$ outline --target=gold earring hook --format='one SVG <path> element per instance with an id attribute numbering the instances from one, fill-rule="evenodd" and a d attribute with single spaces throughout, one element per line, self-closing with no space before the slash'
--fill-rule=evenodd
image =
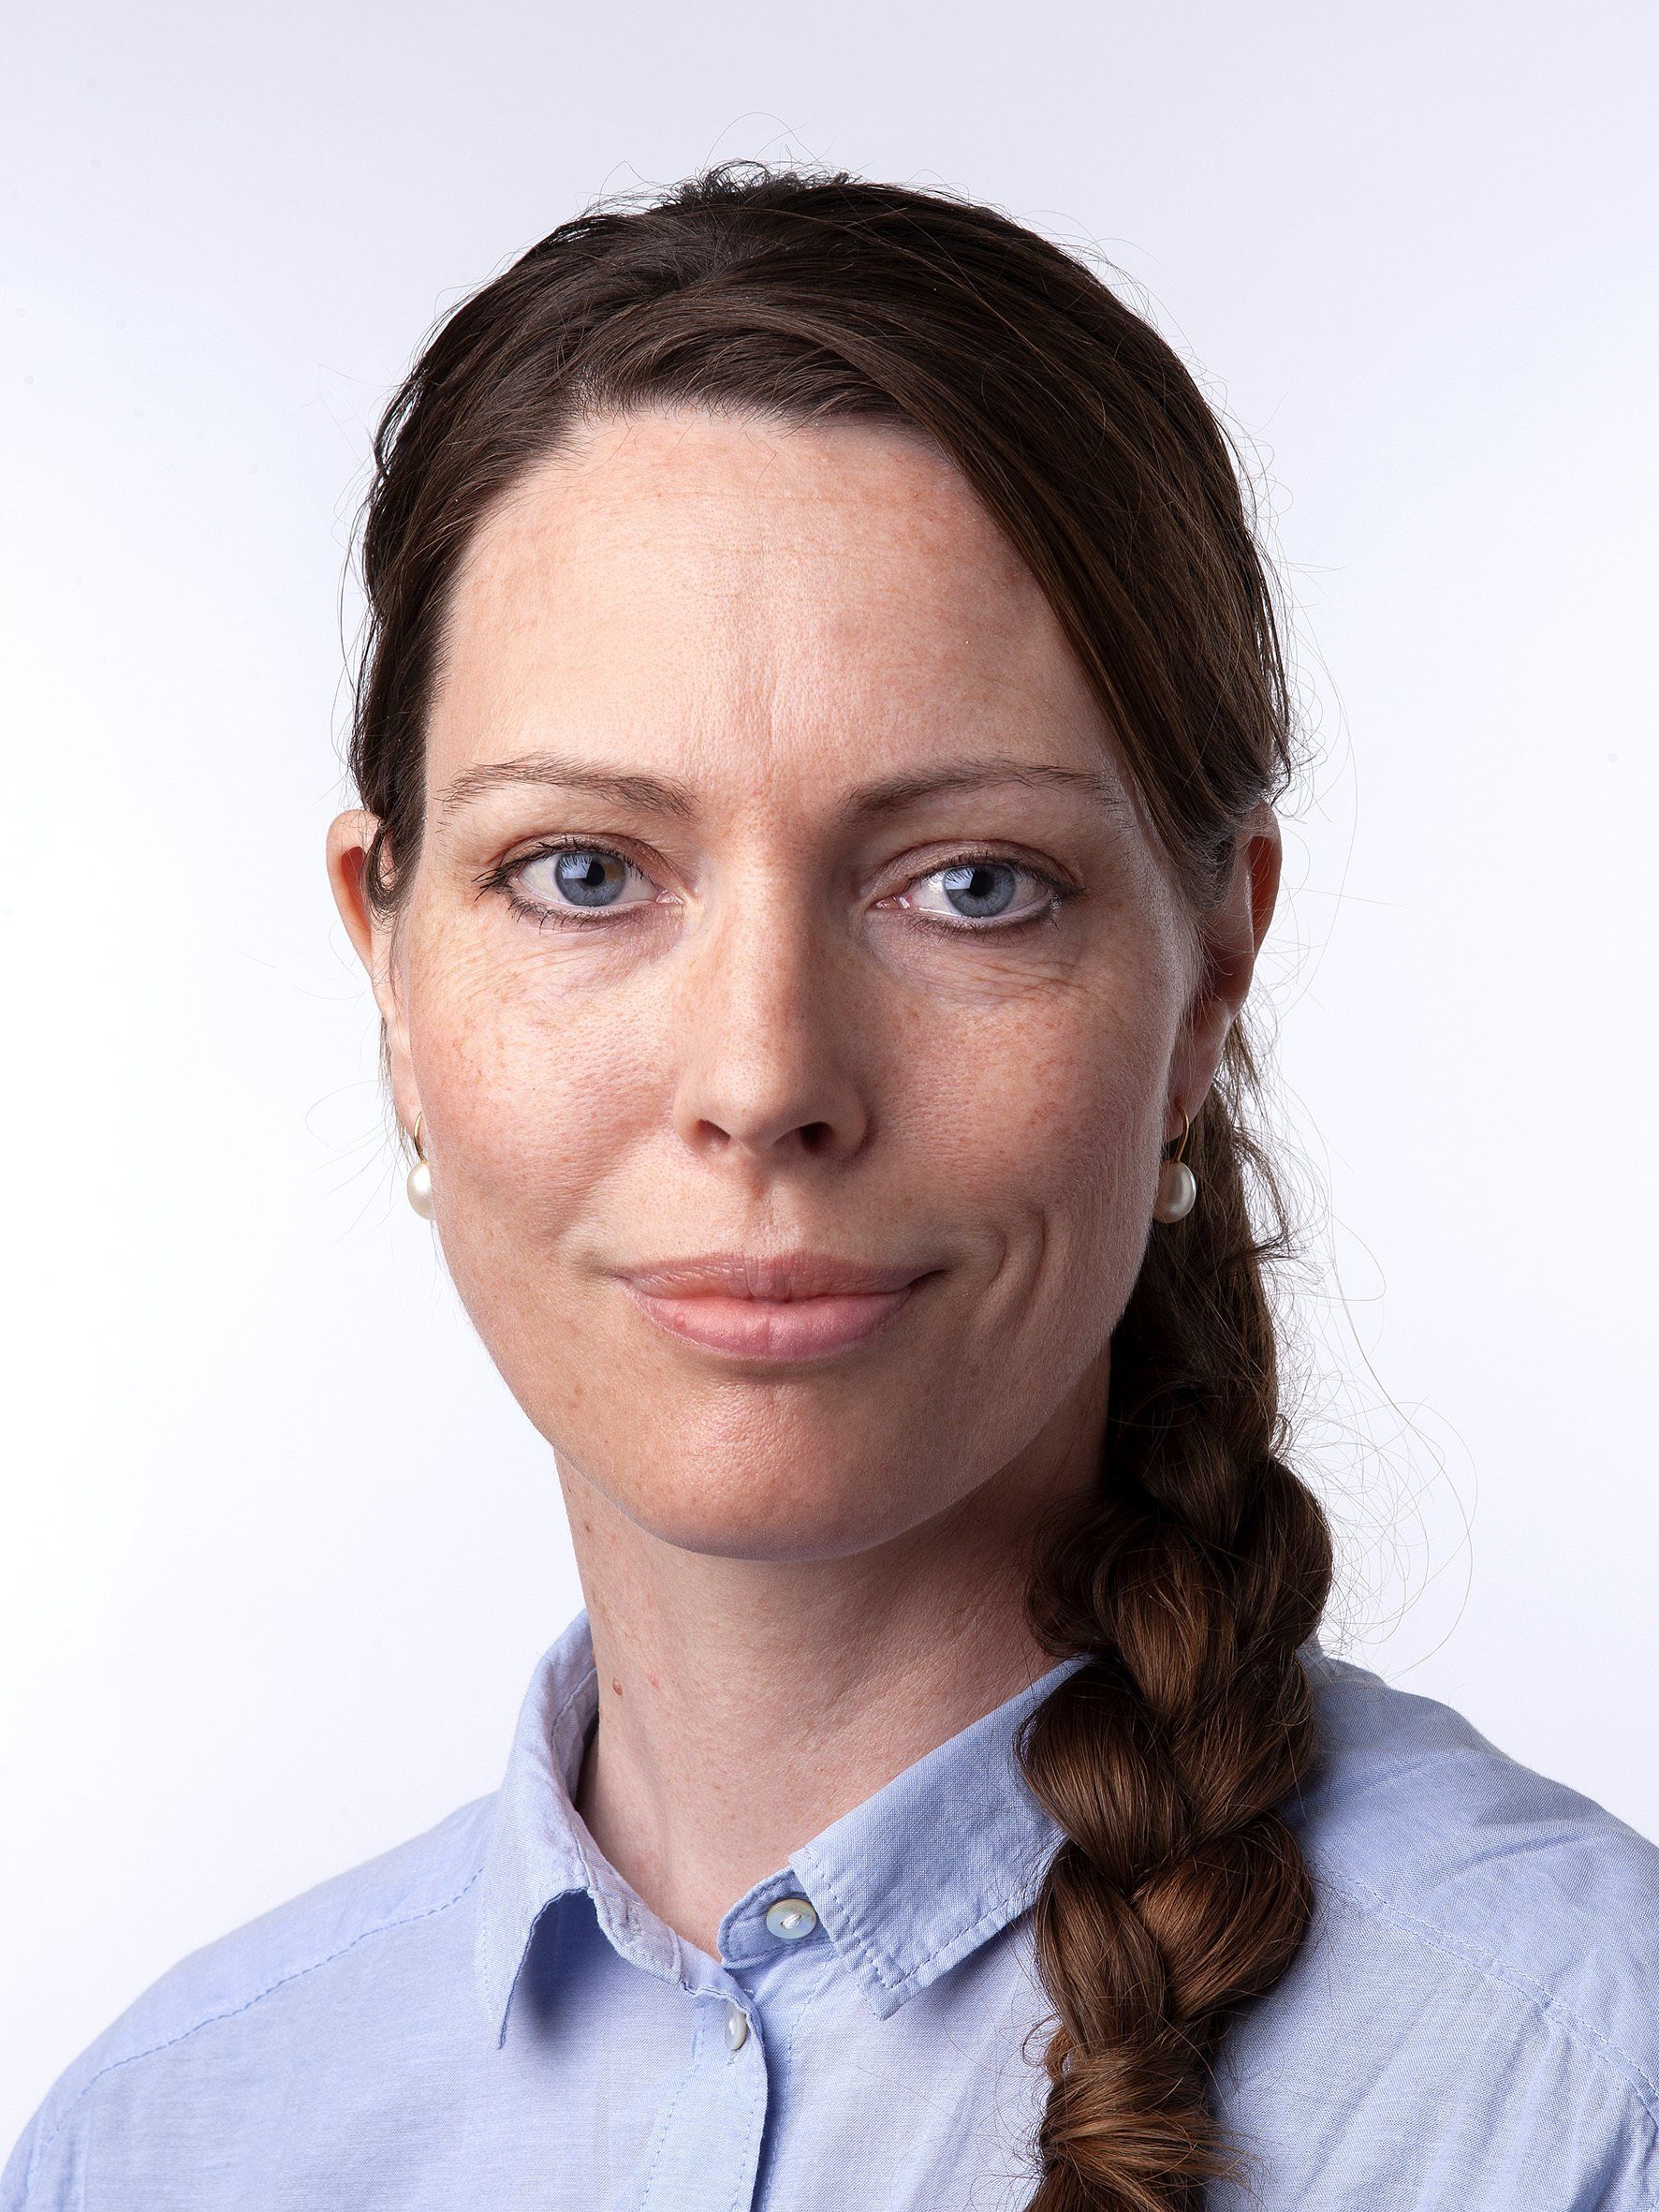
<path id="1" fill-rule="evenodd" d="M 418 1158 L 424 1161 L 425 1156 L 421 1141 L 421 1128 L 423 1118 L 423 1109 L 418 1109 L 411 1134 Z"/>
<path id="2" fill-rule="evenodd" d="M 1178 1107 L 1182 1118 L 1182 1128 L 1174 1156 L 1174 1161 L 1179 1164 L 1182 1159 L 1190 1133 L 1192 1125 L 1184 1107 Z"/>

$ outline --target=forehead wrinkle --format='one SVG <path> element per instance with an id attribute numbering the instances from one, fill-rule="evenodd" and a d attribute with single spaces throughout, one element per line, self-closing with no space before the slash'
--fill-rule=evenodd
<path id="1" fill-rule="evenodd" d="M 928 597 L 927 614 L 889 635 L 874 621 L 885 594 L 866 589 L 827 594 L 816 563 L 779 557 L 785 550 L 750 527 L 728 535 L 693 526 L 688 540 L 704 556 L 662 605 L 679 648 L 685 588 L 718 606 L 725 643 L 724 689 L 742 692 L 751 736 L 782 737 L 803 713 L 814 722 L 830 711 L 822 733 L 833 741 L 844 735 L 847 722 L 868 722 L 874 699 L 858 710 L 845 694 L 849 675 L 868 686 L 898 674 L 942 708 L 970 687 L 980 695 L 975 721 L 1029 711 L 1031 688 L 1051 692 L 1042 624 L 1031 622 L 1035 582 L 993 530 L 969 549 L 970 555 L 1000 555 L 984 575 L 984 561 L 950 548 L 948 558 L 908 560 L 912 596 Z M 574 613 L 553 583 L 579 543 L 596 529 L 600 553 L 607 551 L 619 517 L 605 495 L 618 496 L 624 521 L 642 494 L 658 507 L 687 488 L 678 470 L 629 469 L 630 482 L 606 483 L 607 468 L 595 469 L 573 505 L 564 496 L 583 460 L 566 450 L 545 456 L 550 467 L 520 481 L 470 546 L 447 610 L 445 646 L 454 645 L 453 617 L 480 612 L 506 632 L 532 673 L 514 687 L 521 690 L 540 666 L 546 614 Z M 1097 772 L 997 754 L 929 759 L 925 751 L 914 766 L 841 794 L 824 790 L 821 771 L 810 778 L 831 820 L 843 827 L 899 811 L 932 796 L 995 784 L 1067 791 L 1119 820 L 1134 810 L 1104 757 Z M 588 761 L 538 749 L 515 760 L 479 763 L 456 774 L 436 804 L 438 818 L 448 818 L 482 792 L 497 786 L 561 783 L 683 822 L 699 813 L 700 780 L 633 770 L 625 761 Z M 916 481 L 901 467 L 859 484 L 856 509 L 879 493 L 884 508 L 936 505 L 921 495 L 946 488 Z M 804 540 L 791 551 L 833 553 L 832 567 L 864 584 L 862 556 L 875 552 L 865 537 L 844 542 L 839 535 L 822 546 Z M 744 444 L 764 465 L 757 477 L 775 486 L 787 448 L 743 424 Z M 807 470 L 807 482 L 788 487 L 821 498 L 843 495 L 841 478 L 821 488 Z M 674 421 L 663 444 L 676 453 L 691 440 L 692 423 Z M 991 667 L 984 666 L 989 628 L 1012 632 Z M 498 686 L 504 675 L 499 654 L 487 656 L 486 680 Z M 1076 701 L 1044 700 L 1044 718 L 1057 707 L 1067 723 Z M 543 506 L 533 494 L 561 479 L 561 491 Z M 610 618 L 603 594 L 588 612 L 596 622 Z M 907 549 L 884 540 L 880 551 L 890 559 Z M 1010 659 L 1030 683 L 1008 683 Z M 501 716 L 507 723 L 521 718 L 521 700 Z M 710 703 L 700 696 L 691 712 L 698 718 Z M 826 688 L 826 671 L 832 668 L 840 684 Z M 959 490 L 946 465 L 947 486 Z"/>

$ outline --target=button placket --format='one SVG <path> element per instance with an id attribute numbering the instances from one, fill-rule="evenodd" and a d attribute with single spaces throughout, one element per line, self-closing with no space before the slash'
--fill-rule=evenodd
<path id="1" fill-rule="evenodd" d="M 697 2006 L 688 2069 L 663 2108 L 632 2185 L 618 2201 L 618 2212 L 753 2212 L 771 2089 L 765 2023 L 760 2008 L 746 2013 L 741 1985 L 710 1988 L 706 1980 L 685 1994 Z M 734 2048 L 734 2013 L 743 2029 Z"/>

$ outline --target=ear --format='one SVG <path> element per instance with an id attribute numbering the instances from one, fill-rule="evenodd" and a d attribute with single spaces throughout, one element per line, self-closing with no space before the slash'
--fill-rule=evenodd
<path id="1" fill-rule="evenodd" d="M 1166 1133 L 1168 1140 L 1180 1136 L 1182 1110 L 1194 1121 L 1213 1080 L 1228 1033 L 1249 993 L 1257 956 L 1276 907 L 1284 851 L 1277 817 L 1265 800 L 1242 820 L 1235 843 L 1231 872 L 1221 898 L 1198 919 L 1198 975 L 1187 1020 L 1172 1061 Z"/>
<path id="2" fill-rule="evenodd" d="M 380 818 L 361 808 L 338 814 L 330 826 L 327 841 L 327 866 L 333 897 L 344 924 L 369 978 L 387 1037 L 395 1108 L 404 1127 L 412 1127 L 418 1103 L 410 1059 L 407 1028 L 402 998 L 396 987 L 395 937 L 392 924 L 366 897 L 365 863 Z"/>

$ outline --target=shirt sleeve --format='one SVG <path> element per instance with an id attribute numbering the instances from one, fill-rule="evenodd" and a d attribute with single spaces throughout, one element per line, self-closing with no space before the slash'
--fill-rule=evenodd
<path id="1" fill-rule="evenodd" d="M 87 2095 L 77 2096 L 66 2111 L 61 2097 L 51 2096 L 37 2110 L 12 2150 L 0 2177 L 0 2212 L 82 2212 L 85 2201 L 85 2166 Z"/>

